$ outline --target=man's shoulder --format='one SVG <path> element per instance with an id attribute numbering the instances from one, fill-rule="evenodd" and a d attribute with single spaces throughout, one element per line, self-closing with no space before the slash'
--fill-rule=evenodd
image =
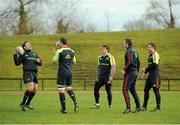
<path id="1" fill-rule="evenodd" d="M 74 52 L 75 51 L 70 48 L 59 48 L 61 49 L 57 49 L 57 52 L 61 53 L 62 52 L 68 50 L 69 50 L 74 53 Z"/>
<path id="2" fill-rule="evenodd" d="M 155 51 L 153 54 L 155 56 L 159 56 L 158 52 Z"/>
<path id="3" fill-rule="evenodd" d="M 109 53 L 107 54 L 109 58 L 114 58 L 114 56 Z"/>

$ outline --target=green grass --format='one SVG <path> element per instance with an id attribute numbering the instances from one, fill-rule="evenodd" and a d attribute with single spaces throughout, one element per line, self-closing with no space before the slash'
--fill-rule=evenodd
<path id="1" fill-rule="evenodd" d="M 25 112 L 21 111 L 18 106 L 22 98 L 23 92 L 0 92 L 0 123 L 2 124 L 6 123 L 7 124 L 19 124 L 26 123 L 30 124 L 37 123 L 48 124 L 65 123 L 69 124 L 73 123 L 80 124 L 78 123 L 85 124 L 92 124 L 96 123 L 109 124 L 118 123 L 123 124 L 127 123 L 142 124 L 150 123 L 155 124 L 171 124 L 180 123 L 180 112 L 179 114 L 180 109 L 179 105 L 180 101 L 180 92 L 161 92 L 162 100 L 162 110 L 159 112 L 152 113 L 148 111 L 146 112 L 140 112 L 136 114 L 133 113 L 125 115 L 121 114 L 125 107 L 125 105 L 122 93 L 118 91 L 113 91 L 113 105 L 112 109 L 108 109 L 106 95 L 105 91 L 101 91 L 101 98 L 100 100 L 101 104 L 101 108 L 97 110 L 91 109 L 90 108 L 93 104 L 94 100 L 93 96 L 93 92 L 75 91 L 79 103 L 80 109 L 78 113 L 74 113 L 72 103 L 69 97 L 66 95 L 68 114 L 63 114 L 59 113 L 59 98 L 57 92 L 39 92 L 35 97 L 32 103 L 32 106 L 35 107 L 35 110 Z M 147 110 L 154 108 L 155 104 L 155 100 L 152 90 L 149 102 L 149 109 Z M 138 91 L 142 104 L 143 93 L 142 91 Z M 133 100 L 131 100 L 132 106 L 135 107 Z"/>
<path id="2" fill-rule="evenodd" d="M 85 75 L 90 73 L 94 79 L 97 62 L 97 58 L 101 53 L 101 45 L 105 43 L 109 44 L 111 48 L 111 52 L 114 56 L 116 60 L 117 64 L 117 69 L 116 77 L 122 77 L 120 74 L 120 70 L 124 65 L 124 54 L 125 50 L 122 47 L 122 42 L 124 38 L 130 38 L 134 39 L 135 43 L 135 47 L 139 53 L 141 60 L 142 67 L 146 66 L 146 62 L 148 54 L 146 50 L 146 44 L 149 42 L 156 42 L 157 46 L 157 51 L 159 52 L 161 60 L 161 77 L 180 77 L 180 66 L 179 64 L 180 60 L 179 55 L 180 57 L 180 29 L 169 29 L 167 30 L 150 30 L 126 32 L 121 32 L 99 33 L 75 33 L 67 34 L 47 35 L 43 35 L 39 36 L 33 35 L 25 36 L 27 35 L 13 36 L 0 36 L 0 77 L 21 77 L 21 66 L 17 67 L 14 64 L 12 55 L 15 47 L 22 44 L 22 41 L 27 40 L 32 41 L 33 49 L 34 51 L 38 52 L 44 63 L 42 67 L 40 68 L 39 73 L 39 77 L 56 77 L 57 67 L 51 65 L 53 43 L 59 39 L 62 35 L 68 38 L 71 48 L 75 50 L 78 62 L 78 65 L 74 66 L 74 75 L 79 77 L 80 76 L 86 78 L 91 75 Z"/>

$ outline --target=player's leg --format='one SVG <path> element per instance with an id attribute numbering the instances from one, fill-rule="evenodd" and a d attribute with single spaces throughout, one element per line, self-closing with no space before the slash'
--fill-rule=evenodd
<path id="1" fill-rule="evenodd" d="M 27 89 L 24 93 L 24 95 L 22 101 L 19 106 L 20 106 L 23 111 L 27 110 L 25 109 L 25 105 L 28 99 L 31 94 L 31 93 L 33 90 L 33 82 L 32 84 L 33 81 L 32 76 L 30 72 L 24 71 L 23 73 L 23 77 L 24 83 L 27 85 Z"/>
<path id="2" fill-rule="evenodd" d="M 107 84 L 106 82 L 105 87 L 107 94 L 108 103 L 108 107 L 111 108 L 112 106 L 112 91 L 111 90 L 112 84 L 108 83 Z"/>
<path id="3" fill-rule="evenodd" d="M 155 78 L 153 86 L 153 91 L 155 95 L 156 101 L 156 108 L 150 111 L 153 111 L 151 112 L 159 111 L 160 110 L 160 106 L 161 98 L 159 90 L 160 86 L 160 78 Z"/>
<path id="4" fill-rule="evenodd" d="M 23 98 L 22 102 L 21 102 L 20 106 L 23 111 L 26 111 L 27 110 L 26 107 L 27 109 L 26 104 L 33 90 L 33 84 L 35 83 L 31 82 L 27 82 L 29 83 L 25 83 L 27 84 L 27 88 L 28 88 L 25 92 Z"/>
<path id="5" fill-rule="evenodd" d="M 152 78 L 148 77 L 145 84 L 144 91 L 144 100 L 142 110 L 145 111 L 147 110 L 147 108 L 149 97 L 149 92 L 152 86 L 151 83 L 151 79 Z"/>
<path id="6" fill-rule="evenodd" d="M 61 106 L 60 112 L 65 113 L 67 113 L 66 109 L 66 105 L 65 92 L 65 88 L 66 84 L 65 86 L 65 80 L 64 76 L 58 75 L 57 81 L 57 85 L 59 93 L 59 99 L 61 104 L 60 108 Z"/>
<path id="7" fill-rule="evenodd" d="M 26 108 L 28 108 L 32 110 L 35 109 L 31 107 L 30 104 L 32 100 L 36 93 L 38 86 L 38 84 L 37 83 L 33 83 L 33 90 L 30 94 L 28 99 L 25 105 L 26 105 Z"/>
<path id="8" fill-rule="evenodd" d="M 124 112 L 122 113 L 126 113 L 124 114 L 131 112 L 131 108 L 130 101 L 129 92 L 128 92 L 130 88 L 131 80 L 128 74 L 127 73 L 124 77 L 123 85 L 122 90 L 126 105 L 126 108 Z"/>
<path id="9" fill-rule="evenodd" d="M 66 86 L 66 90 L 72 100 L 74 104 L 74 111 L 77 112 L 78 110 L 78 103 L 77 103 L 75 94 L 71 87 L 72 86 L 68 86 L 67 88 Z"/>
<path id="10" fill-rule="evenodd" d="M 101 81 L 102 80 L 99 80 L 95 82 L 94 88 L 94 92 L 95 104 L 93 107 L 94 108 L 100 108 L 99 100 L 100 96 L 99 92 L 100 88 L 104 85 Z"/>
<path id="11" fill-rule="evenodd" d="M 68 76 L 66 79 L 66 90 L 72 100 L 74 104 L 74 111 L 77 112 L 78 110 L 78 105 L 76 99 L 76 97 L 74 91 L 73 91 L 71 86 L 72 82 L 72 76 Z"/>
<path id="12" fill-rule="evenodd" d="M 38 81 L 37 74 L 35 73 L 33 73 L 33 84 L 32 88 L 33 90 L 30 95 L 26 103 L 26 107 L 30 109 L 34 109 L 31 107 L 30 108 L 30 104 L 38 89 Z"/>
<path id="13" fill-rule="evenodd" d="M 59 86 L 58 88 L 59 94 L 59 98 L 61 105 L 61 107 L 60 112 L 65 113 L 67 113 L 66 109 L 66 105 L 65 92 L 65 87 Z"/>
<path id="14" fill-rule="evenodd" d="M 137 112 L 141 110 L 140 105 L 140 100 L 137 94 L 136 89 L 135 90 L 137 76 L 134 76 L 132 78 L 134 77 L 134 80 L 132 84 L 130 89 L 130 93 L 131 93 L 134 99 L 135 105 L 136 103 L 136 108 L 134 112 Z"/>

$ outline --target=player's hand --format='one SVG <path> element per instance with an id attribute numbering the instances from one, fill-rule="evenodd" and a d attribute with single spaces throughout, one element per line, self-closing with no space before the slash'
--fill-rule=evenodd
<path id="1" fill-rule="evenodd" d="M 125 75 L 126 73 L 126 71 L 122 70 L 121 71 L 122 75 Z"/>
<path id="2" fill-rule="evenodd" d="M 147 68 L 142 68 L 142 72 L 145 73 L 146 69 Z"/>
<path id="3" fill-rule="evenodd" d="M 142 79 L 145 79 L 146 75 L 145 73 L 142 73 Z"/>
<path id="4" fill-rule="evenodd" d="M 109 82 L 111 84 L 113 80 L 113 77 L 111 76 L 109 76 L 108 84 Z"/>
<path id="5" fill-rule="evenodd" d="M 41 63 L 41 60 L 38 58 L 36 59 L 37 63 Z"/>

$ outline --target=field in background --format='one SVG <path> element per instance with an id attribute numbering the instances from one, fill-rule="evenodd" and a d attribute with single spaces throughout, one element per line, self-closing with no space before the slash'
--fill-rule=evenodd
<path id="1" fill-rule="evenodd" d="M 64 36 L 68 38 L 71 48 L 75 50 L 77 58 L 78 64 L 74 66 L 74 77 L 85 78 L 95 78 L 95 74 L 97 62 L 97 58 L 101 53 L 101 45 L 105 43 L 109 44 L 111 48 L 111 52 L 114 56 L 116 60 L 117 64 L 117 70 L 116 77 L 122 77 L 120 74 L 120 70 L 124 64 L 124 54 L 125 50 L 122 47 L 122 42 L 124 38 L 132 38 L 134 41 L 135 47 L 139 53 L 141 60 L 142 67 L 146 66 L 146 62 L 148 54 L 146 51 L 146 44 L 149 42 L 156 42 L 157 46 L 157 51 L 159 52 L 161 60 L 161 73 L 162 77 L 180 77 L 180 66 L 179 64 L 180 60 L 179 55 L 180 57 L 180 29 L 170 29 L 168 30 L 155 30 L 143 31 L 121 32 L 97 33 L 74 33 L 63 35 L 64 34 L 54 35 L 48 35 L 36 36 L 32 35 L 26 36 L 27 35 L 15 36 L 1 36 L 0 39 L 0 77 L 21 77 L 22 72 L 21 70 L 21 66 L 18 67 L 14 66 L 13 59 L 12 55 L 16 46 L 21 45 L 23 40 L 28 40 L 32 41 L 33 49 L 34 51 L 38 52 L 44 63 L 42 67 L 39 70 L 39 77 L 56 77 L 57 66 L 52 66 L 51 62 L 52 56 L 53 58 L 52 51 L 53 45 L 55 41 L 57 41 L 60 37 Z"/>
<path id="2" fill-rule="evenodd" d="M 153 113 L 148 111 L 146 112 L 133 113 L 125 115 L 121 113 L 125 110 L 125 105 L 122 93 L 119 91 L 113 91 L 113 106 L 110 110 L 107 106 L 106 92 L 101 90 L 101 100 L 100 98 L 101 108 L 99 109 L 90 109 L 94 102 L 93 92 L 87 92 L 75 91 L 78 100 L 80 109 L 78 113 L 74 113 L 72 103 L 67 94 L 66 99 L 67 104 L 68 114 L 63 114 L 59 113 L 59 103 L 60 105 L 59 98 L 57 92 L 39 92 L 35 97 L 31 105 L 36 109 L 29 111 L 25 112 L 21 111 L 18 106 L 22 98 L 23 92 L 0 92 L 0 123 L 13 124 L 20 124 L 25 123 L 32 124 L 36 123 L 47 124 L 54 124 L 58 123 L 59 124 L 63 123 L 70 124 L 74 123 L 79 124 L 88 124 L 86 123 L 92 124 L 96 123 L 107 124 L 123 124 L 127 123 L 140 124 L 145 124 L 149 123 L 154 124 L 169 124 L 180 123 L 179 119 L 180 115 L 179 113 L 180 109 L 179 104 L 180 92 L 161 92 L 162 100 L 162 111 Z M 155 100 L 152 90 L 151 92 L 148 110 L 155 108 Z M 140 96 L 141 102 L 142 105 L 143 97 L 143 92 L 137 92 Z M 135 106 L 133 100 L 131 100 L 132 105 L 134 110 Z"/>

